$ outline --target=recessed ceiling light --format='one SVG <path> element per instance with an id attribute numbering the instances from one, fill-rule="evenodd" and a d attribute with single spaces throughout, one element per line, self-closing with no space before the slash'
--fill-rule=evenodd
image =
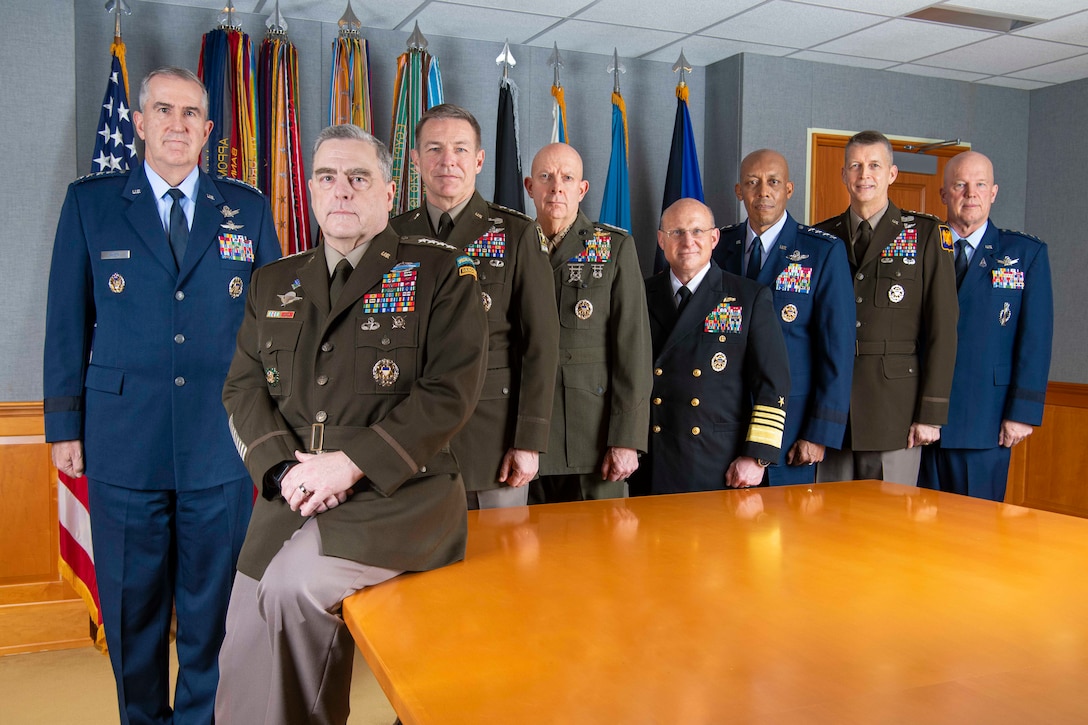
<path id="1" fill-rule="evenodd" d="M 905 17 L 956 26 L 1003 32 L 1007 32 L 1031 26 L 1042 20 L 1032 18 L 1008 16 L 989 13 L 983 13 L 976 10 L 945 5 L 926 8 L 908 15 Z"/>

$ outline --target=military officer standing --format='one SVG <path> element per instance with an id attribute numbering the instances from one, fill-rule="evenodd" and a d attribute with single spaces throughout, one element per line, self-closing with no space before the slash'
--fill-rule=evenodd
<path id="1" fill-rule="evenodd" d="M 862 131 L 847 142 L 842 176 L 851 201 L 845 213 L 814 225 L 849 242 L 846 249 L 853 272 L 857 319 L 857 335 L 849 426 L 842 451 L 830 452 L 816 472 L 820 481 L 851 480 L 872 478 L 909 485 L 917 485 L 921 446 L 937 441 L 947 417 L 956 349 L 957 306 L 950 231 L 933 216 L 899 210 L 888 198 L 888 188 L 898 174 L 889 140 L 877 131 Z"/>
<path id="2" fill-rule="evenodd" d="M 437 240 L 399 237 L 387 224 L 394 196 L 390 154 L 382 143 L 355 125 L 326 128 L 316 139 L 310 188 L 312 209 L 325 238 L 321 246 L 263 268 L 254 277 L 223 397 L 239 452 L 260 492 L 238 564 L 220 663 L 222 678 L 216 703 L 218 723 L 343 723 L 347 721 L 354 644 L 340 613 L 342 598 L 403 572 L 433 569 L 463 558 L 467 538 L 464 486 L 447 442 L 471 415 L 483 380 L 487 330 L 472 260 Z"/>
<path id="3" fill-rule="evenodd" d="M 484 160 L 479 124 L 469 111 L 448 103 L 426 110 L 416 127 L 416 146 L 410 153 L 425 185 L 424 205 L 391 220 L 398 233 L 436 236 L 461 250 L 476 263 L 490 334 L 487 378 L 474 416 L 452 442 L 453 451 L 463 470 L 469 508 L 496 508 L 526 504 L 529 483 L 537 474 L 540 452 L 547 448 L 558 352 L 558 324 L 545 241 L 538 226 L 523 214 L 485 201 L 474 188 Z"/>
<path id="4" fill-rule="evenodd" d="M 44 357 L 45 427 L 55 466 L 69 476 L 87 475 L 93 547 L 104 627 L 123 723 L 210 723 L 218 676 L 217 660 L 234 568 L 251 510 L 251 487 L 233 446 L 219 398 L 230 360 L 252 270 L 280 256 L 269 205 L 257 190 L 234 180 L 208 177 L 197 167 L 212 126 L 204 84 L 188 70 L 168 67 L 152 71 L 142 82 L 133 124 L 144 145 L 144 161 L 127 173 L 92 175 L 70 185 L 58 224 L 50 273 Z M 172 609 L 176 611 L 178 673 L 172 709 L 170 704 L 169 641 Z"/>
<path id="5" fill-rule="evenodd" d="M 788 355 L 774 310 L 770 290 L 755 282 L 721 270 L 710 258 L 720 236 L 708 207 L 694 199 L 680 199 L 663 212 L 657 239 L 670 268 L 646 280 L 653 358 L 653 379 L 649 465 L 643 465 L 632 484 L 632 493 L 671 493 L 757 486 L 763 481 L 766 467 L 779 461 L 790 385 Z"/>
<path id="6" fill-rule="evenodd" d="M 713 257 L 724 270 L 756 280 L 771 290 L 790 359 L 791 390 L 784 439 L 787 465 L 767 469 L 771 486 L 815 482 L 815 464 L 823 460 L 827 448 L 838 449 L 842 444 L 849 408 L 854 355 L 855 313 L 850 269 L 842 241 L 826 232 L 797 223 L 785 208 L 794 191 L 785 157 L 774 151 L 763 148 L 744 157 L 735 193 L 747 209 L 747 221 L 723 229 Z"/>
<path id="7" fill-rule="evenodd" d="M 1053 299 L 1047 245 L 1030 235 L 996 228 L 988 216 L 998 192 L 991 161 L 980 153 L 969 151 L 955 157 L 946 164 L 941 194 L 948 209 L 948 221 L 954 233 L 959 306 L 958 345 L 948 421 L 938 442 L 923 451 L 920 483 L 927 487 L 1003 502 L 1012 447 L 1031 434 L 1034 426 L 1041 424 L 1051 355 L 1053 327 Z"/>
<path id="8" fill-rule="evenodd" d="M 532 498 L 550 502 L 623 497 L 626 492 L 626 479 L 638 468 L 638 452 L 645 452 L 649 418 L 650 366 L 650 340 L 643 280 L 633 239 L 623 230 L 590 221 L 578 207 L 589 187 L 579 153 L 568 144 L 556 143 L 543 147 L 536 156 L 524 186 L 536 205 L 537 221 L 548 238 L 560 324 L 559 351 L 560 360 L 547 454 L 541 456 L 540 479 L 532 484 Z"/>

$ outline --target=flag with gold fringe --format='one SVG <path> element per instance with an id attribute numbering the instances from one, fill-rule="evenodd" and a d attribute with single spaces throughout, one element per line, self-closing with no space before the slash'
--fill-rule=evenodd
<path id="1" fill-rule="evenodd" d="M 360 36 L 361 23 L 354 14 L 349 3 L 345 13 L 338 22 L 339 35 L 333 42 L 333 59 L 329 98 L 329 125 L 353 124 L 373 133 L 373 116 L 370 92 L 369 49 L 367 41 Z"/>
<path id="2" fill-rule="evenodd" d="M 204 161 L 204 168 L 208 173 L 239 179 L 254 186 L 258 184 L 258 153 L 255 58 L 249 35 L 240 31 L 240 22 L 235 21 L 233 4 L 229 4 L 219 18 L 220 26 L 203 35 L 198 74 L 209 92 L 209 117 L 214 123 L 210 136 Z"/>
<path id="3" fill-rule="evenodd" d="M 392 216 L 417 207 L 422 203 L 423 191 L 418 173 L 410 161 L 410 150 L 415 146 L 415 126 L 424 111 L 443 102 L 441 77 L 438 60 L 426 51 L 427 42 L 416 24 L 408 40 L 408 50 L 398 57 L 394 94 L 391 149 L 393 156 L 393 179 L 397 184 Z"/>
<path id="4" fill-rule="evenodd" d="M 102 651 L 106 651 L 105 633 L 102 621 L 93 552 L 88 497 L 88 482 L 86 477 L 72 478 L 58 471 L 57 499 L 59 531 L 59 569 L 62 577 L 82 599 L 88 611 L 90 636 L 96 647 Z"/>
<path id="5" fill-rule="evenodd" d="M 662 212 L 673 203 L 681 198 L 693 198 L 704 202 L 704 196 L 693 129 L 688 106 L 689 88 L 684 75 L 691 72 L 691 67 L 681 50 L 680 56 L 673 68 L 674 72 L 680 72 L 680 79 L 676 88 L 677 106 L 662 205 Z M 660 271 L 667 266 L 662 252 L 659 247 L 655 261 L 655 272 Z"/>
<path id="6" fill-rule="evenodd" d="M 259 187 L 269 199 L 282 253 L 289 256 L 312 247 L 309 220 L 307 191 L 300 134 L 298 109 L 299 93 L 298 64 L 296 48 L 287 38 L 287 25 L 277 10 L 269 19 L 267 36 L 261 45 L 258 64 L 258 82 L 260 105 L 260 123 L 258 137 L 260 145 Z"/>
<path id="7" fill-rule="evenodd" d="M 620 91 L 619 74 L 625 72 L 623 65 L 619 62 L 618 51 L 614 49 L 613 59 L 607 70 L 614 75 L 614 87 L 611 97 L 612 105 L 611 154 L 604 189 L 600 214 L 601 222 L 628 230 L 632 229 L 629 186 L 628 147 L 629 149 L 626 105 Z"/>
<path id="8" fill-rule="evenodd" d="M 125 44 L 119 34 L 114 37 L 111 47 L 111 72 L 102 104 L 92 161 L 92 172 L 127 171 L 137 160 L 134 138 L 134 127 L 132 117 L 132 105 L 129 100 Z"/>

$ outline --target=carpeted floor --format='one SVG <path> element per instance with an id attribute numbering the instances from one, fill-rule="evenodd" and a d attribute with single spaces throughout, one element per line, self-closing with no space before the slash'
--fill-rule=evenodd
<path id="1" fill-rule="evenodd" d="M 0 722 L 4 725 L 33 725 L 48 723 L 52 725 L 113 725 L 119 721 L 114 685 L 108 659 L 92 647 L 86 648 L 0 657 Z M 353 725 L 390 725 L 395 720 L 395 714 L 362 657 L 356 651 L 349 723 Z"/>

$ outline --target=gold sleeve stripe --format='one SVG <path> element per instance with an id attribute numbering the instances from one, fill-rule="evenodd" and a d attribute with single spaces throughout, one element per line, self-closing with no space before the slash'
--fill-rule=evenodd
<path id="1" fill-rule="evenodd" d="M 750 442 L 763 444 L 779 448 L 781 448 L 782 444 L 783 433 L 780 429 L 776 429 L 763 425 L 761 425 L 753 421 L 748 431 L 747 440 Z"/>
<path id="2" fill-rule="evenodd" d="M 766 415 L 766 416 L 776 418 L 784 421 L 786 413 L 784 409 L 758 404 L 754 406 L 754 413 Z"/>

